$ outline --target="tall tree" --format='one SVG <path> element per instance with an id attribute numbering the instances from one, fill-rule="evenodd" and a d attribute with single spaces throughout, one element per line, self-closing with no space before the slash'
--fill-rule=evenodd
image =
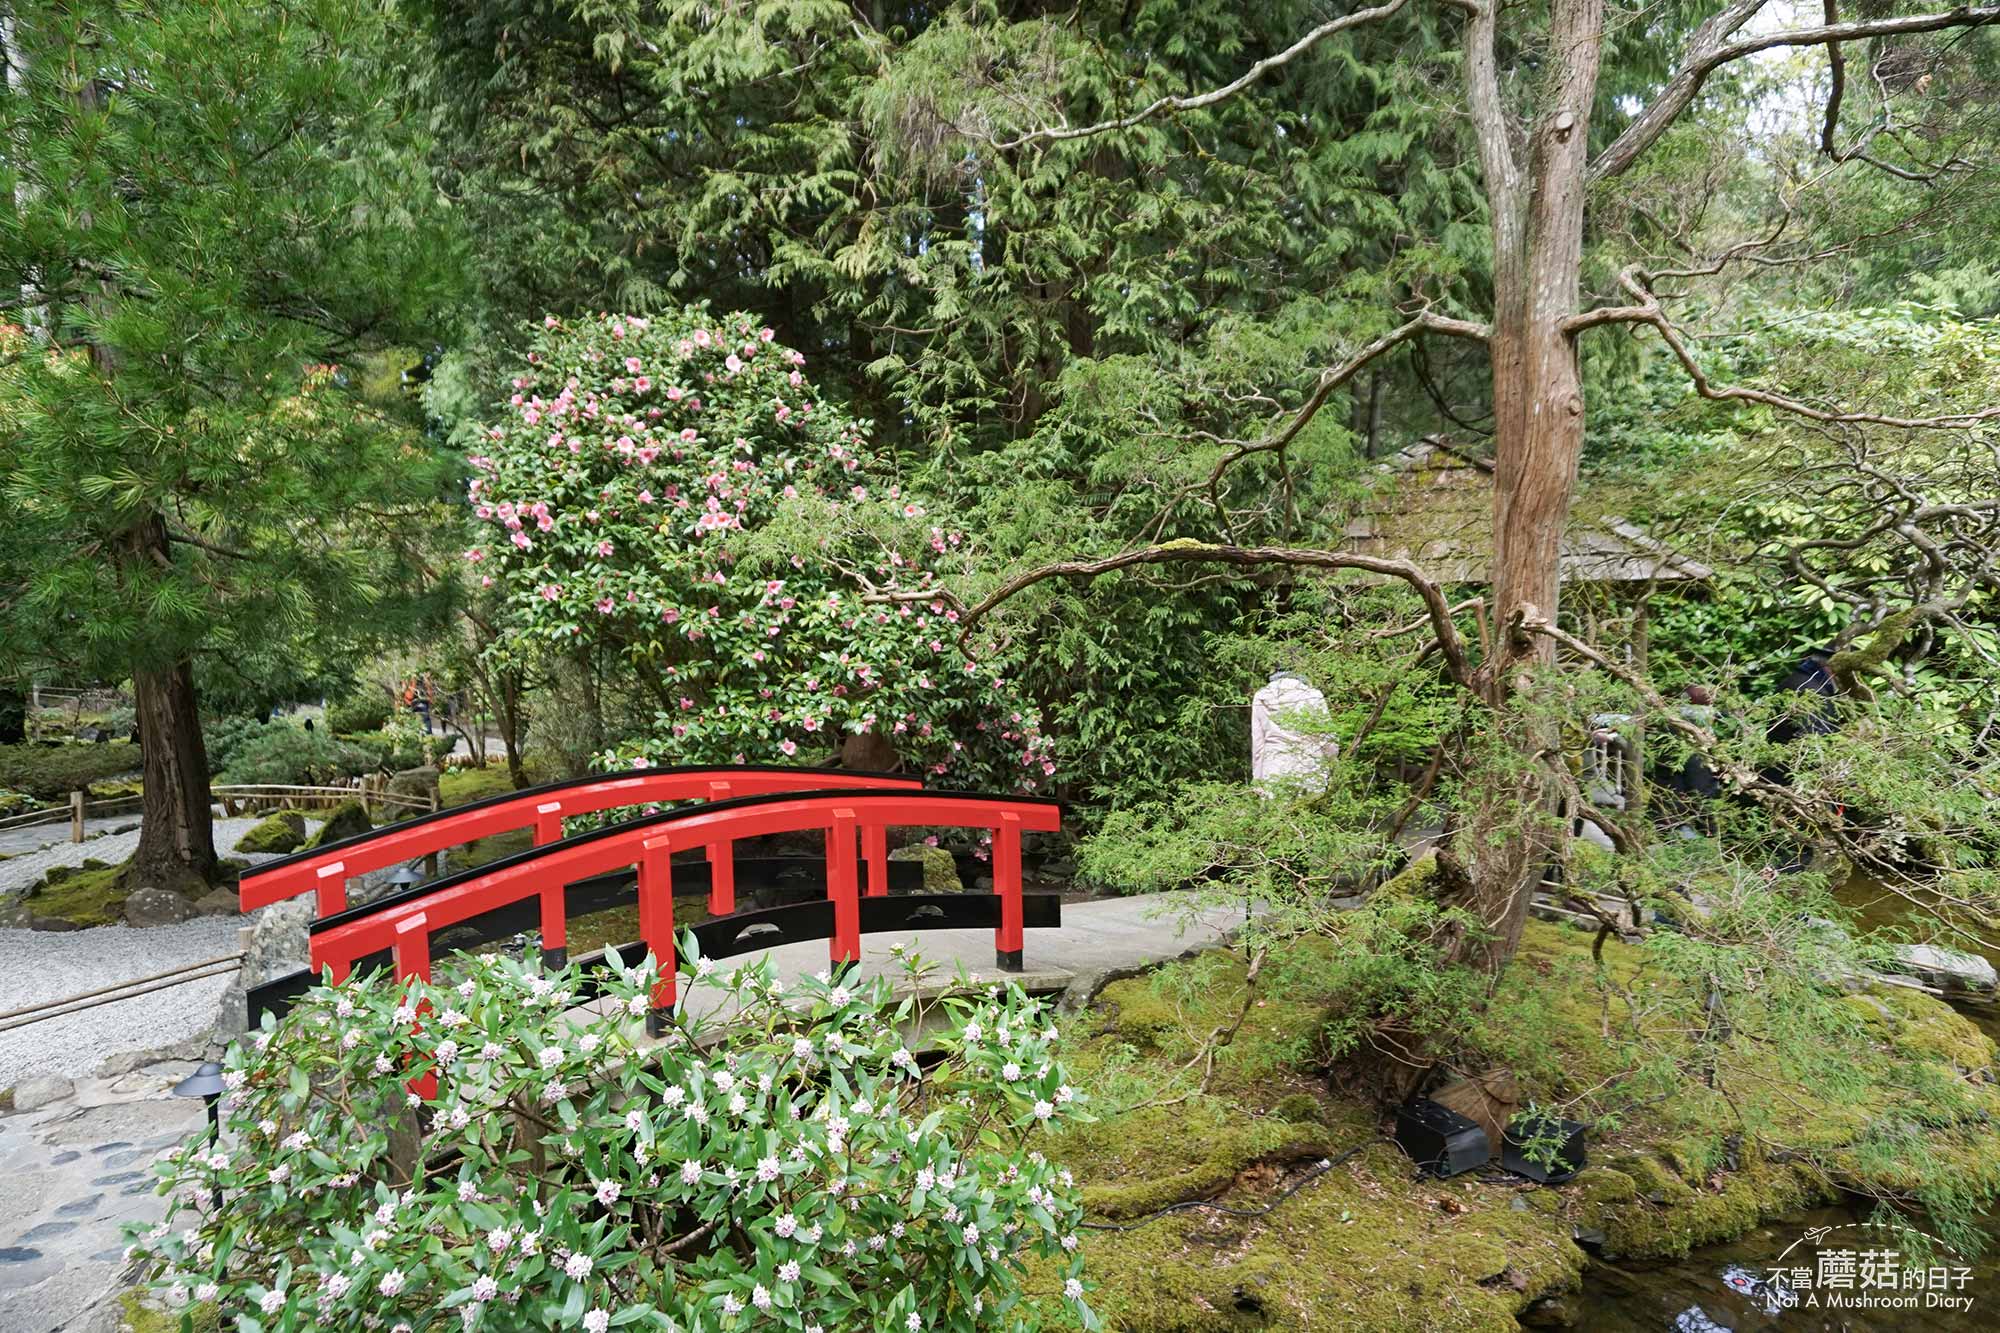
<path id="1" fill-rule="evenodd" d="M 7 27 L 4 132 L 12 209 L 0 215 L 0 274 L 29 316 L 0 369 L 0 428 L 8 447 L 1 480 L 23 532 L 17 584 L 0 601 L 0 656 L 133 683 L 144 758 L 145 814 L 133 881 L 178 887 L 212 879 L 216 868 L 194 666 L 203 654 L 242 659 L 284 637 L 368 633 L 416 581 L 398 548 L 399 520 L 444 493 L 416 434 L 353 387 L 342 365 L 370 343 L 419 327 L 451 287 L 454 253 L 416 163 L 420 149 L 385 94 L 386 10 L 364 0 L 193 0 L 141 7 L 87 2 L 16 11 Z"/>
<path id="2" fill-rule="evenodd" d="M 1490 366 L 1495 485 L 1491 600 L 1495 651 L 1474 664 L 1437 589 L 1414 564 L 1386 571 L 1423 589 L 1448 670 L 1491 708 L 1487 726 L 1507 741 L 1485 770 L 1462 846 L 1471 864 L 1467 903 L 1488 928 L 1467 954 L 1495 971 L 1512 956 L 1526 918 L 1533 886 L 1561 834 L 1556 808 L 1559 780 L 1545 758 L 1561 752 L 1552 720 L 1521 703 L 1535 672 L 1554 663 L 1561 580 L 1559 545 L 1574 495 L 1588 416 L 1578 339 L 1591 329 L 1637 325 L 1653 331 L 1703 398 L 1794 414 L 1823 424 L 1864 423 L 1914 431 L 2000 418 L 2000 406 L 1940 402 L 1934 415 L 1886 414 L 1715 382 L 1670 313 L 1671 285 L 1737 264 L 1805 262 L 1813 255 L 1784 236 L 1785 227 L 1710 254 L 1684 248 L 1702 237 L 1669 236 L 1683 248 L 1681 261 L 1640 261 L 1620 272 L 1621 304 L 1586 300 L 1586 223 L 1592 204 L 1694 113 L 1710 80 L 1760 53 L 1818 47 L 1837 60 L 1842 48 L 1870 44 L 1878 69 L 1928 34 L 2000 24 L 2000 5 L 1884 14 L 1797 28 L 1759 20 L 1770 0 L 1731 0 L 1719 9 L 1656 16 L 1616 12 L 1602 0 L 1561 0 L 1508 10 L 1490 0 L 1445 0 L 1460 16 L 1454 52 L 1461 70 L 1466 124 L 1476 149 L 1489 233 L 1492 298 L 1484 319 L 1451 318 L 1424 308 L 1318 375 L 1302 406 L 1281 416 L 1258 448 L 1294 437 L 1331 397 L 1389 351 L 1413 340 L 1444 335 L 1483 346 Z M 1235 98 L 1330 43 L 1423 7 L 1388 0 L 1320 23 L 1254 63 L 1229 83 L 1195 94 L 1168 92 L 1106 119 L 1020 124 L 1035 99 L 1008 87 L 986 102 L 992 126 L 974 152 L 1023 154 L 1126 133 Z M 1211 547 L 1180 543 L 1031 571 L 1001 594 L 1053 575 L 1088 576 L 1149 563 L 1198 561 L 1375 569 L 1369 561 L 1336 553 Z M 1843 138 L 1843 81 L 1830 82 L 1822 147 L 1826 170 L 1884 171 L 1921 186 L 1937 174 L 1869 130 L 1858 140 Z M 1647 85 L 1605 79 L 1608 15 L 1677 53 Z M 1898 103 L 1949 98 L 1948 85 L 1879 78 L 1880 120 L 1893 124 Z"/>

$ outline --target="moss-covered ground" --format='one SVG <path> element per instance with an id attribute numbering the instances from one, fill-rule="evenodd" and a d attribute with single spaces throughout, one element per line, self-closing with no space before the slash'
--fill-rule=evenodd
<path id="1" fill-rule="evenodd" d="M 1493 1012 L 1511 1031 L 1483 1034 L 1488 1048 L 1508 1052 L 1526 1100 L 1574 1105 L 1593 1122 L 1592 1166 L 1564 1186 L 1538 1186 L 1492 1169 L 1443 1181 L 1422 1177 L 1383 1135 L 1388 1123 L 1372 1096 L 1339 1093 L 1313 1043 L 1327 1000 L 1291 987 L 1253 1002 L 1201 1093 L 1205 1040 L 1242 1008 L 1244 966 L 1220 952 L 1166 972 L 1112 983 L 1071 1030 L 1065 1057 L 1096 1120 L 1064 1129 L 1049 1152 L 1075 1172 L 1089 1219 L 1132 1230 L 1086 1230 L 1082 1241 L 1095 1302 L 1110 1329 L 1197 1333 L 1232 1329 L 1511 1330 L 1527 1305 L 1576 1283 L 1588 1258 L 1574 1237 L 1600 1234 L 1605 1251 L 1635 1259 L 1674 1257 L 1850 1189 L 1892 1196 L 1913 1188 L 1910 1162 L 1956 1174 L 1971 1192 L 2000 1186 L 2000 1148 L 1986 1121 L 2000 1111 L 1992 1042 L 1944 1004 L 1907 990 L 1852 996 L 1857 1057 L 1878 1055 L 1926 1109 L 1922 1151 L 1889 1151 L 1878 1141 L 1894 1107 L 1864 1107 L 1866 1084 L 1849 1100 L 1816 1098 L 1782 1069 L 1732 1069 L 1719 1092 L 1700 1081 L 1628 1096 L 1618 1114 L 1590 1114 L 1633 1063 L 1632 1041 L 1607 1020 L 1605 992 L 1646 985 L 1639 950 L 1611 943 L 1599 969 L 1585 933 L 1535 922 Z M 1193 1209 L 1149 1219 L 1154 1209 L 1194 1198 L 1252 1211 L 1269 1204 L 1328 1156 L 1337 1163 L 1259 1217 Z M 1680 1040 L 1665 1020 L 1636 1039 L 1654 1047 Z"/>
<path id="2" fill-rule="evenodd" d="M 121 920 L 125 901 L 133 886 L 125 878 L 126 864 L 109 865 L 99 860 L 88 859 L 77 868 L 59 867 L 51 869 L 42 881 L 28 889 L 19 901 L 37 917 L 58 918 L 85 927 L 113 924 Z"/>

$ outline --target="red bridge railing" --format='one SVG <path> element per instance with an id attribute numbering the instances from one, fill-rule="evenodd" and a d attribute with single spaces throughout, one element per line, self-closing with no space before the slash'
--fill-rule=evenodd
<path id="1" fill-rule="evenodd" d="M 505 794 L 381 828 L 333 844 L 263 863 L 241 874 L 238 899 L 244 912 L 314 891 L 321 918 L 345 909 L 349 879 L 501 833 L 532 827 L 536 845 L 553 844 L 562 837 L 562 818 L 623 807 L 674 801 L 714 801 L 773 793 L 843 789 L 921 790 L 920 778 L 832 769 L 775 766 L 657 767 L 612 775 L 594 775 Z M 733 889 L 726 863 L 716 866 L 716 887 L 725 912 L 733 910 Z"/>
<path id="2" fill-rule="evenodd" d="M 578 835 L 318 921 L 311 929 L 311 970 L 342 982 L 358 960 L 388 951 L 398 976 L 430 978 L 433 939 L 441 930 L 530 899 L 538 901 L 544 956 L 557 966 L 567 960 L 566 886 L 572 882 L 637 866 L 641 941 L 658 961 L 661 979 L 654 995 L 655 1010 L 670 1009 L 675 1001 L 672 852 L 701 850 L 717 868 L 729 863 L 736 840 L 817 829 L 825 836 L 831 960 L 837 964 L 859 961 L 863 916 L 858 855 L 869 862 L 869 898 L 887 895 L 887 831 L 897 827 L 942 827 L 989 830 L 993 838 L 993 894 L 949 895 L 949 900 L 993 904 L 997 961 L 1004 969 L 1021 971 L 1023 943 L 1022 834 L 1059 830 L 1061 806 L 1051 799 L 892 789 L 855 789 L 753 797 L 682 808 Z M 710 925 L 760 927 L 780 910 L 729 915 L 734 903 L 723 901 L 725 875 L 715 876 L 710 908 L 727 920 Z"/>

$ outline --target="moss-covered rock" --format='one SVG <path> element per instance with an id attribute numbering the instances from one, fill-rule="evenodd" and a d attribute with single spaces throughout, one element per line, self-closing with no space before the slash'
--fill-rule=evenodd
<path id="1" fill-rule="evenodd" d="M 126 881 L 126 867 L 94 862 L 78 868 L 55 867 L 19 900 L 30 914 L 32 924 L 40 928 L 64 924 L 81 928 L 121 922 L 125 903 L 133 886 Z"/>
<path id="2" fill-rule="evenodd" d="M 247 854 L 284 854 L 294 851 L 306 840 L 305 815 L 296 809 L 274 812 L 261 821 L 239 839 L 234 850 Z"/>
<path id="3" fill-rule="evenodd" d="M 917 862 L 922 864 L 923 891 L 927 893 L 949 893 L 962 892 L 964 888 L 957 871 L 956 863 L 950 852 L 943 848 L 918 844 L 897 848 L 889 851 L 889 860 L 899 862 Z"/>
<path id="4" fill-rule="evenodd" d="M 349 799 L 338 804 L 329 815 L 327 821 L 300 846 L 299 850 L 309 850 L 333 844 L 369 831 L 373 826 L 366 807 L 359 799 Z"/>
<path id="5" fill-rule="evenodd" d="M 516 790 L 504 765 L 490 764 L 482 768 L 450 768 L 441 773 L 437 782 L 442 806 L 448 808 L 511 793 Z"/>

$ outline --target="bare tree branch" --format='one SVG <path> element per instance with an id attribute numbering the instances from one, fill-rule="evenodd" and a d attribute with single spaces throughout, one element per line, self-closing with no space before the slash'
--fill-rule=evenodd
<path id="1" fill-rule="evenodd" d="M 1162 113 L 1199 109 L 1225 100 L 1260 80 L 1265 74 L 1294 60 L 1328 37 L 1365 23 L 1393 16 L 1408 0 L 1388 0 L 1384 4 L 1346 14 L 1315 27 L 1283 51 L 1259 61 L 1235 81 L 1204 93 L 1183 97 L 1161 97 L 1130 116 L 1081 127 L 1055 127 L 1036 130 L 994 146 L 1004 151 L 1015 149 L 1037 141 L 1060 142 L 1132 128 Z"/>
<path id="2" fill-rule="evenodd" d="M 1727 41 L 1766 4 L 1766 0 L 1738 0 L 1727 9 L 1702 25 L 1690 43 L 1685 61 L 1650 105 L 1592 162 L 1587 175 L 1591 183 L 1625 172 L 1686 111 L 1710 74 L 1725 64 L 1759 52 L 1780 47 L 1821 45 L 2000 23 L 2000 5 L 1964 6 L 1951 10 L 1790 30 Z"/>
<path id="3" fill-rule="evenodd" d="M 1304 548 L 1224 546 L 1186 540 L 1142 548 L 1099 559 L 1055 562 L 1018 574 L 965 612 L 959 621 L 961 638 L 992 610 L 1030 586 L 1054 578 L 1092 578 L 1132 566 L 1177 562 L 1204 562 L 1248 566 L 1276 564 L 1332 570 L 1359 570 L 1399 579 L 1413 588 L 1425 602 L 1438 645 L 1453 681 L 1471 688 L 1472 672 L 1452 618 L 1452 609 L 1438 585 L 1410 561 Z"/>
<path id="4" fill-rule="evenodd" d="M 1650 275 L 1635 266 L 1625 270 L 1619 281 L 1635 298 L 1634 305 L 1598 308 L 1574 315 L 1564 322 L 1564 330 L 1572 335 L 1612 323 L 1643 323 L 1653 327 L 1678 360 L 1700 396 L 1715 401 L 1753 402 L 1822 423 L 1872 424 L 1907 429 L 1956 429 L 2000 419 L 2000 404 L 1969 413 L 1950 413 L 1927 417 L 1901 417 L 1878 413 L 1830 411 L 1775 392 L 1740 386 L 1717 386 L 1711 383 L 1677 327 L 1671 322 L 1650 286 Z"/>

